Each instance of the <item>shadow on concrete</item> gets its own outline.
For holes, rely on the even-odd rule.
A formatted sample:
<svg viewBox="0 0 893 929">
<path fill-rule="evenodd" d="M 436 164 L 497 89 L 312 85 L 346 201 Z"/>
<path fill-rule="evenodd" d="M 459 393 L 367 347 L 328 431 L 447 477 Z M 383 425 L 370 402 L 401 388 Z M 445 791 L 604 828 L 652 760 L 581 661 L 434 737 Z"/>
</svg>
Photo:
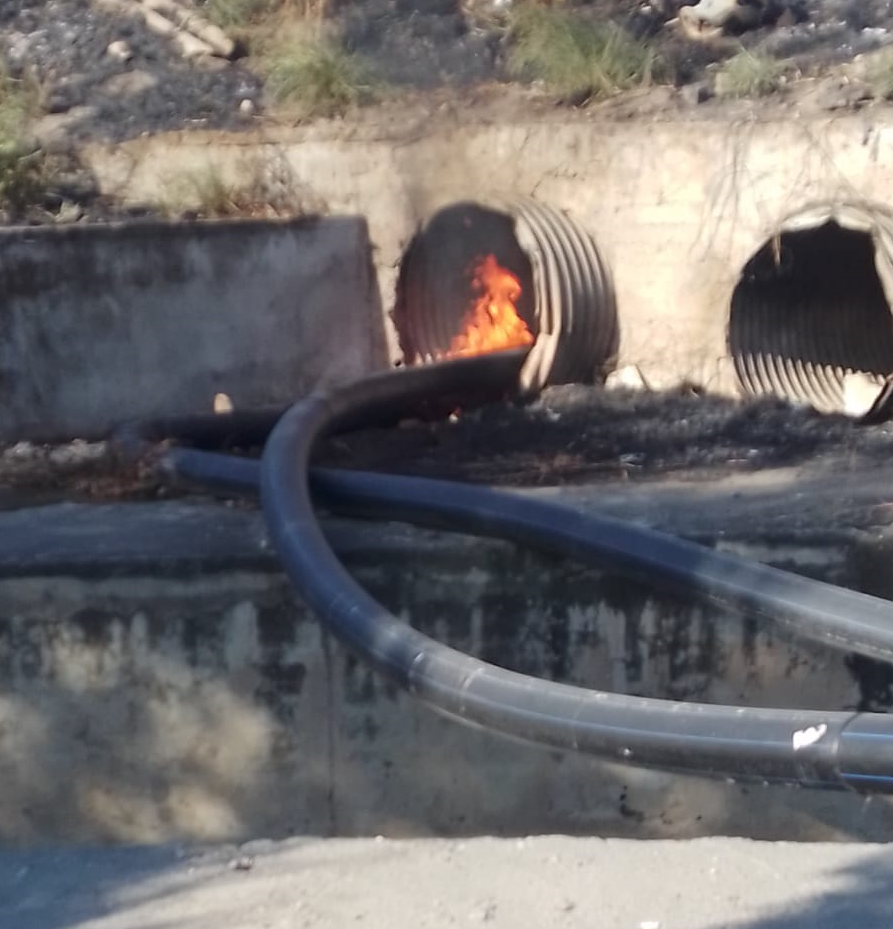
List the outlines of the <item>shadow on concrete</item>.
<svg viewBox="0 0 893 929">
<path fill-rule="evenodd" d="M 810 882 L 811 900 L 801 908 L 787 907 L 787 912 L 735 924 L 740 929 L 888 929 L 891 924 L 891 898 L 893 894 L 893 853 L 885 851 L 864 857 L 850 866 L 818 876 Z M 725 921 L 714 925 L 711 929 L 725 929 L 729 924 Z M 809 855 L 809 846 L 801 846 L 797 854 Z M 794 896 L 799 889 L 793 886 L 790 891 Z M 821 887 L 822 882 L 827 883 L 827 890 Z"/>
<path fill-rule="evenodd" d="M 121 907 L 141 904 L 176 893 L 180 888 L 170 872 L 181 864 L 183 854 L 173 845 L 151 847 L 91 848 L 83 847 L 32 851 L 0 850 L 0 925 L 17 929 L 70 929 L 119 911 Z"/>
</svg>

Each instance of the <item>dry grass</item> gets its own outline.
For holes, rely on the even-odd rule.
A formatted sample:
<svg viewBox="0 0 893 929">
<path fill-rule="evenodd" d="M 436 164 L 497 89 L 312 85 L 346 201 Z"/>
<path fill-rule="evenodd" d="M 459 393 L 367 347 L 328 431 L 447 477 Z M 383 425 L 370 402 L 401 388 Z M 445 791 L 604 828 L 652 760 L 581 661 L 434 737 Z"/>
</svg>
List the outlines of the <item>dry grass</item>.
<svg viewBox="0 0 893 929">
<path fill-rule="evenodd" d="M 744 50 L 725 61 L 717 72 L 716 87 L 717 93 L 723 96 L 739 98 L 765 96 L 776 92 L 780 87 L 786 67 L 784 63 L 766 54 Z"/>
<path fill-rule="evenodd" d="M 513 10 L 509 19 L 510 50 L 509 57 L 510 72 L 517 78 L 539 80 L 551 91 L 563 97 L 575 99 L 601 98 L 621 90 L 648 84 L 653 77 L 657 62 L 655 53 L 648 45 L 635 39 L 618 25 L 594 20 L 568 9 L 527 2 Z"/>
<path fill-rule="evenodd" d="M 285 158 L 274 156 L 247 159 L 228 172 L 212 162 L 196 169 L 185 171 L 168 185 L 167 196 L 160 206 L 163 212 L 175 217 L 190 214 L 206 219 L 227 218 L 277 218 L 318 213 L 326 207 L 298 184 Z"/>
<path fill-rule="evenodd" d="M 225 30 L 235 29 L 240 30 L 251 26 L 273 13 L 275 8 L 273 0 L 208 0 L 202 10 L 210 21 Z"/>
</svg>

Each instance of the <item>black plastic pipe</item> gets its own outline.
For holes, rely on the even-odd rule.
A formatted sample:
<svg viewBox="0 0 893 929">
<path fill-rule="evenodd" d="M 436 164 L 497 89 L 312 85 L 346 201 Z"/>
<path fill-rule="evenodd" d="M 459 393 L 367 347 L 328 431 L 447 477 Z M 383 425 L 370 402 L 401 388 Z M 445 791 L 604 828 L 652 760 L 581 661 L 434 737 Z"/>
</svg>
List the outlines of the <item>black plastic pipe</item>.
<svg viewBox="0 0 893 929">
<path fill-rule="evenodd" d="M 488 366 L 486 357 L 391 373 L 314 395 L 292 407 L 277 424 L 265 446 L 261 476 L 262 501 L 270 529 L 289 576 L 324 624 L 379 672 L 444 714 L 508 735 L 555 748 L 586 752 L 633 764 L 726 777 L 817 786 L 893 792 L 893 718 L 883 714 L 745 708 L 628 697 L 531 678 L 490 665 L 434 641 L 397 619 L 356 584 L 329 547 L 314 514 L 308 471 L 310 451 L 317 436 L 460 389 Z M 743 564 L 676 539 L 677 552 L 660 549 L 667 537 L 641 536 L 636 529 L 620 541 L 621 558 L 651 569 L 662 580 L 687 578 L 692 593 L 709 594 L 739 612 L 773 601 L 780 621 L 795 625 L 802 619 L 810 636 L 890 659 L 893 609 L 889 603 L 824 585 L 800 588 L 810 596 L 800 605 L 782 583 L 789 576 L 763 567 L 775 590 L 751 591 L 741 584 Z M 480 531 L 498 519 L 502 505 L 514 510 L 513 530 L 540 547 L 560 541 L 562 551 L 578 539 L 581 549 L 596 541 L 589 520 L 573 512 L 501 494 L 495 506 L 482 506 L 470 521 Z M 456 486 L 415 481 L 415 506 L 439 519 L 436 493 L 457 494 Z M 841 595 L 857 608 L 857 616 L 835 614 Z M 632 528 L 612 520 L 602 525 L 617 534 Z M 406 503 L 409 484 L 404 482 L 398 506 Z M 701 565 L 714 569 L 706 584 Z"/>
<path fill-rule="evenodd" d="M 302 517 L 315 531 L 295 533 L 300 559 L 288 569 L 313 606 L 345 641 L 387 675 L 445 713 L 536 742 L 616 757 L 631 762 L 736 777 L 788 781 L 815 786 L 851 786 L 870 791 L 893 791 L 890 718 L 882 715 L 746 709 L 621 697 L 520 676 L 477 661 L 430 640 L 399 622 L 354 584 L 323 540 L 307 497 Z M 740 612 L 783 621 L 801 635 L 876 658 L 893 656 L 893 604 L 717 553 L 694 544 L 606 517 L 584 517 L 569 509 L 486 488 L 383 475 L 316 470 L 311 473 L 312 495 L 332 511 L 381 519 L 395 519 L 481 535 L 496 536 L 681 589 Z M 313 436 L 304 425 L 328 432 L 337 424 L 394 421 L 409 407 L 417 411 L 429 390 L 439 396 L 452 391 L 457 403 L 482 363 L 492 376 L 492 361 L 471 360 L 378 378 L 297 404 L 288 418 L 302 420 L 292 434 L 297 461 L 309 451 Z M 212 447 L 226 440 L 240 445 L 261 443 L 280 413 L 193 417 L 125 425 L 117 434 L 119 447 L 144 454 L 160 439 L 173 438 Z M 166 472 L 213 488 L 250 493 L 257 491 L 260 468 L 255 460 L 167 446 L 158 455 L 158 464 Z M 302 470 L 286 460 L 287 487 L 301 479 Z M 677 725 L 665 728 L 667 712 Z M 340 410 L 346 394 L 350 410 Z M 529 716 L 536 706 L 537 725 Z"/>
<path fill-rule="evenodd" d="M 315 470 L 310 475 L 314 495 L 331 510 L 347 515 L 400 520 L 522 541 L 531 531 L 538 532 L 528 506 L 522 506 L 520 519 L 516 519 L 519 501 L 509 494 L 433 481 L 364 473 Z M 843 748 L 844 770 L 834 769 L 840 782 L 865 792 L 893 792 L 893 776 L 883 773 L 890 770 L 891 731 L 885 716 L 817 713 L 805 714 L 777 710 L 786 725 L 793 751 L 796 731 L 803 742 L 815 737 L 836 738 Z M 260 471 L 259 462 L 187 449 L 170 449 L 163 454 L 167 469 L 178 476 L 217 489 L 250 493 L 258 490 Z M 608 534 L 600 539 L 598 529 L 607 530 L 617 521 L 588 517 L 588 538 L 582 539 L 572 531 L 566 532 L 563 517 L 580 518 L 576 513 L 562 508 L 536 503 L 534 509 L 550 511 L 551 532 L 534 536 L 534 545 L 553 552 L 561 551 L 588 563 L 602 564 L 619 558 Z M 753 710 L 719 707 L 736 726 L 749 733 Z M 752 571 L 757 577 L 765 568 L 759 565 L 740 564 L 741 578 Z M 650 704 L 667 705 L 666 701 L 647 701 L 626 697 L 647 711 Z M 582 744 L 557 741 L 558 747 L 585 750 Z M 669 546 L 689 544 L 668 537 L 660 540 Z M 786 574 L 786 579 L 800 588 L 801 577 Z M 617 563 L 620 570 L 627 570 L 637 561 Z M 741 777 L 747 774 L 719 771 L 710 773 Z M 529 687 L 543 687 L 547 682 L 529 680 Z M 807 587 L 827 587 L 818 582 L 805 581 Z M 796 778 L 800 786 L 818 786 Z M 841 591 L 858 601 L 862 595 Z M 834 717 L 834 729 L 829 729 L 829 715 Z M 626 526 L 635 533 L 648 531 Z M 847 648 L 845 641 L 831 643 Z M 810 600 L 820 595 L 810 590 Z M 757 777 L 770 779 L 765 772 Z"/>
<path fill-rule="evenodd" d="M 531 499 L 522 494 L 445 481 L 356 471 L 313 468 L 308 475 L 313 501 L 331 512 L 349 517 L 407 522 L 419 526 L 503 540 L 566 557 L 595 568 L 612 570 L 646 584 L 680 592 L 739 615 L 756 617 L 785 626 L 800 638 L 815 641 L 825 646 L 893 663 L 893 602 L 714 551 L 698 544 L 609 516 L 581 513 L 559 504 Z M 221 491 L 258 494 L 262 471 L 257 460 L 174 447 L 159 455 L 159 468 L 168 475 Z"/>
</svg>

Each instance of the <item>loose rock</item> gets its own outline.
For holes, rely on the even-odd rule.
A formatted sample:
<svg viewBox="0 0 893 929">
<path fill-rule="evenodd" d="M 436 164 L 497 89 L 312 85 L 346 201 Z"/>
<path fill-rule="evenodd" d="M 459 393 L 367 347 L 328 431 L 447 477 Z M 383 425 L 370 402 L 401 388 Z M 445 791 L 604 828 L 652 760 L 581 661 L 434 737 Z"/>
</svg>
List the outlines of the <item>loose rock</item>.
<svg viewBox="0 0 893 929">
<path fill-rule="evenodd" d="M 109 56 L 123 62 L 129 61 L 133 56 L 133 52 L 128 43 L 122 40 L 117 40 L 109 44 L 106 51 Z"/>
</svg>

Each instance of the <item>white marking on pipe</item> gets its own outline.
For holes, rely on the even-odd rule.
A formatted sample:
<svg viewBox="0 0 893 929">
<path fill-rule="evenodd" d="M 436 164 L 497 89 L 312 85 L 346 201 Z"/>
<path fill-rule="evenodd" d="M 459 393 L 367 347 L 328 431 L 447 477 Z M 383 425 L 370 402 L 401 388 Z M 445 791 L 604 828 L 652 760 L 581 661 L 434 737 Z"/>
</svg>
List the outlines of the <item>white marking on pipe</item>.
<svg viewBox="0 0 893 929">
<path fill-rule="evenodd" d="M 794 752 L 814 744 L 820 740 L 827 733 L 828 729 L 827 725 L 823 723 L 817 726 L 813 726 L 802 730 L 798 730 L 793 733 L 792 743 Z"/>
</svg>

